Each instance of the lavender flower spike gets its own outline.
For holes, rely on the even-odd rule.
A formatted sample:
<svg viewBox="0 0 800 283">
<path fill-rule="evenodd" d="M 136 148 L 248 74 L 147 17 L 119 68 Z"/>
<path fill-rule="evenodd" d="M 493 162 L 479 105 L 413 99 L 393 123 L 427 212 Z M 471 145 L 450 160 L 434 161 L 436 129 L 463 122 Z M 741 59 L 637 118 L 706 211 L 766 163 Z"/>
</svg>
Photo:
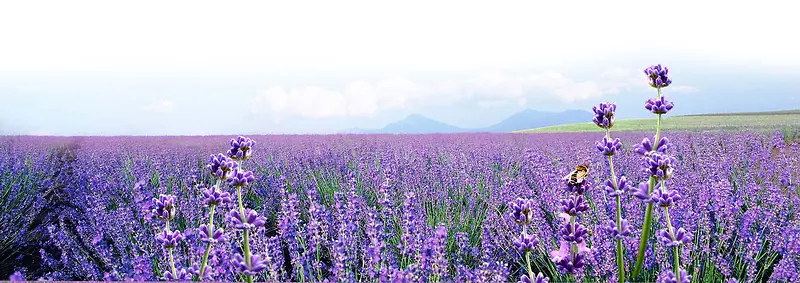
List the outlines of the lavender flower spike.
<svg viewBox="0 0 800 283">
<path fill-rule="evenodd" d="M 692 241 L 693 235 L 682 228 L 679 228 L 675 233 L 675 238 L 672 237 L 667 229 L 662 229 L 656 232 L 656 236 L 660 242 L 669 248 L 691 243 Z"/>
<path fill-rule="evenodd" d="M 204 197 L 203 202 L 206 206 L 214 206 L 228 203 L 233 202 L 230 193 L 226 192 L 222 192 L 218 190 L 216 186 L 211 186 L 213 187 L 209 187 L 202 192 Z"/>
<path fill-rule="evenodd" d="M 635 152 L 641 155 L 647 156 L 653 149 L 653 145 L 648 138 L 644 138 L 640 144 L 635 144 L 633 147 Z M 666 150 L 670 148 L 672 145 L 669 140 L 669 139 L 665 137 L 661 137 L 658 142 L 657 148 L 659 153 L 666 153 Z M 654 140 L 655 142 L 655 137 Z"/>
<path fill-rule="evenodd" d="M 216 229 L 215 231 L 211 232 L 206 224 L 201 224 L 198 229 L 201 241 L 205 243 L 211 242 L 212 243 L 216 243 L 225 240 L 224 229 L 220 228 Z"/>
<path fill-rule="evenodd" d="M 680 280 L 678 280 L 672 270 L 664 270 L 659 276 L 656 282 L 659 283 L 690 283 L 692 277 L 689 275 L 687 273 L 684 269 L 680 269 Z"/>
<path fill-rule="evenodd" d="M 623 219 L 621 221 L 621 230 L 618 229 L 615 221 L 609 220 L 607 224 L 603 229 L 608 232 L 614 238 L 621 238 L 630 236 L 632 233 L 632 228 L 627 220 Z"/>
<path fill-rule="evenodd" d="M 592 109 L 595 115 L 593 121 L 599 128 L 609 129 L 613 127 L 615 110 L 616 110 L 616 105 L 613 103 L 609 103 L 601 103 L 597 106 L 593 106 Z"/>
<path fill-rule="evenodd" d="M 255 275 L 263 271 L 267 267 L 265 263 L 259 255 L 250 255 L 250 265 L 247 264 L 245 259 L 240 254 L 236 254 L 232 260 L 231 258 L 231 263 L 238 271 L 247 275 Z"/>
<path fill-rule="evenodd" d="M 539 273 L 538 273 L 534 279 L 529 278 L 528 275 L 523 275 L 521 278 L 520 283 L 549 283 L 549 278 L 545 277 L 541 272 Z"/>
<path fill-rule="evenodd" d="M 523 199 L 519 197 L 516 201 L 509 204 L 511 208 L 511 216 L 513 220 L 519 224 L 528 224 L 532 220 L 533 216 L 531 209 L 531 204 L 530 200 Z"/>
<path fill-rule="evenodd" d="M 230 143 L 231 148 L 227 151 L 227 156 L 235 160 L 239 160 L 243 161 L 248 159 L 252 154 L 252 148 L 256 145 L 255 141 L 246 137 L 240 136 L 231 140 Z"/>
<path fill-rule="evenodd" d="M 653 152 L 647 156 L 646 162 L 648 166 L 647 171 L 651 176 L 659 180 L 663 180 L 668 179 L 673 175 L 674 171 L 673 165 L 676 163 L 676 159 L 668 155 L 656 152 Z"/>
<path fill-rule="evenodd" d="M 629 185 L 629 181 L 627 180 L 626 176 L 622 176 L 618 181 L 618 187 L 619 188 L 615 189 L 612 180 L 606 180 L 604 187 L 606 191 L 611 197 L 615 197 L 619 195 L 622 195 L 627 192 L 635 190 L 633 186 Z"/>
<path fill-rule="evenodd" d="M 664 96 L 659 97 L 661 98 L 652 98 L 648 99 L 645 103 L 645 108 L 649 111 L 654 114 L 667 114 L 674 106 L 673 102 L 666 100 Z"/>
<path fill-rule="evenodd" d="M 178 243 L 184 239 L 184 235 L 179 231 L 171 231 L 165 230 L 156 235 L 156 240 L 161 244 L 163 248 L 168 249 L 174 248 Z"/>
<path fill-rule="evenodd" d="M 581 213 L 589 210 L 589 206 L 588 204 L 581 195 L 573 195 L 567 199 L 563 199 L 559 202 L 562 204 L 561 211 L 571 216 L 575 216 Z"/>
<path fill-rule="evenodd" d="M 211 173 L 212 176 L 220 180 L 226 180 L 232 176 L 234 170 L 238 169 L 239 164 L 232 159 L 220 153 L 216 155 L 211 155 L 209 163 L 206 167 Z"/>
<path fill-rule="evenodd" d="M 678 191 L 673 189 L 667 192 L 663 192 L 659 189 L 654 191 L 651 195 L 651 202 L 655 203 L 662 207 L 669 207 L 673 205 L 677 201 L 682 199 L 682 197 Z"/>
<path fill-rule="evenodd" d="M 244 172 L 239 170 L 240 169 L 236 169 L 232 175 L 230 179 L 228 179 L 228 184 L 235 187 L 240 187 L 245 186 L 255 181 L 255 177 L 252 171 L 248 171 Z"/>
<path fill-rule="evenodd" d="M 265 217 L 258 216 L 257 212 L 251 209 L 244 209 L 244 215 L 240 214 L 239 209 L 234 209 L 229 212 L 228 217 L 229 221 L 231 221 L 236 229 L 244 230 L 248 230 L 253 229 L 257 227 L 263 226 L 266 220 Z"/>
<path fill-rule="evenodd" d="M 672 82 L 668 76 L 668 68 L 662 67 L 659 63 L 658 65 L 653 65 L 645 69 L 644 72 L 647 75 L 650 86 L 654 88 L 663 88 L 669 86 Z"/>
<path fill-rule="evenodd" d="M 515 239 L 513 243 L 518 250 L 523 253 L 533 251 L 536 245 L 538 245 L 538 239 L 533 235 L 523 235 L 518 238 Z"/>
<path fill-rule="evenodd" d="M 168 221 L 173 219 L 176 213 L 174 205 L 175 205 L 175 197 L 171 195 L 160 194 L 158 198 L 153 198 L 153 205 L 154 207 L 151 211 L 152 217 L 158 219 Z"/>
<path fill-rule="evenodd" d="M 178 268 L 180 269 L 176 269 L 176 274 L 172 274 L 172 272 L 167 270 L 164 274 L 164 279 L 168 281 L 187 281 L 191 280 L 191 277 L 187 270 L 183 268 Z"/>
<path fill-rule="evenodd" d="M 603 155 L 608 156 L 613 156 L 616 152 L 622 148 L 622 144 L 619 138 L 615 138 L 614 140 L 609 139 L 608 137 L 604 137 L 601 141 L 596 142 L 596 147 Z"/>
</svg>

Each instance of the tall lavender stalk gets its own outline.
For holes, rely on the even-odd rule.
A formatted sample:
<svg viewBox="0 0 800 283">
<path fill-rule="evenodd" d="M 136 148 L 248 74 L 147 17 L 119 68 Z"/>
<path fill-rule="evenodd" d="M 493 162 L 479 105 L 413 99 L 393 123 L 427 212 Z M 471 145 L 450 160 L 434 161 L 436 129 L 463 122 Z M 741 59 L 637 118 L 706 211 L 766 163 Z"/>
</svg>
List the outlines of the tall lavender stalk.
<svg viewBox="0 0 800 283">
<path fill-rule="evenodd" d="M 605 134 L 604 138 L 596 143 L 596 148 L 604 155 L 608 158 L 608 161 L 611 179 L 606 181 L 606 190 L 610 196 L 615 197 L 616 205 L 616 212 L 615 221 L 611 221 L 605 229 L 616 239 L 616 262 L 618 269 L 618 282 L 622 283 L 625 282 L 625 274 L 624 253 L 622 241 L 623 237 L 628 237 L 631 233 L 631 229 L 627 221 L 622 216 L 622 208 L 621 197 L 630 188 L 624 175 L 618 181 L 614 168 L 613 157 L 616 152 L 621 149 L 622 145 L 619 138 L 612 140 L 610 134 L 610 129 L 613 127 L 616 105 L 612 103 L 602 103 L 592 108 L 595 115 L 593 122 L 599 127 L 605 129 Z"/>
<path fill-rule="evenodd" d="M 532 234 L 527 234 L 527 227 L 531 222 L 533 217 L 532 208 L 532 200 L 519 198 L 515 201 L 508 204 L 511 209 L 511 218 L 518 224 L 522 226 L 522 234 L 518 237 L 514 239 L 514 244 L 518 251 L 519 251 L 525 255 L 526 269 L 528 274 L 522 275 L 519 282 L 524 283 L 528 282 L 543 283 L 549 282 L 549 278 L 545 277 L 541 272 L 535 275 L 534 274 L 531 265 L 531 260 L 530 256 L 538 244 L 538 239 Z"/>
<path fill-rule="evenodd" d="M 222 154 L 215 155 L 217 156 L 212 155 L 206 168 L 210 171 L 212 176 L 216 179 L 216 184 L 203 190 L 204 200 L 204 204 L 210 209 L 209 214 L 209 220 L 208 224 L 200 225 L 199 229 L 201 241 L 206 243 L 206 246 L 199 270 L 196 275 L 198 280 L 209 279 L 211 275 L 206 272 L 209 255 L 211 250 L 212 244 L 222 241 L 224 237 L 224 229 L 220 228 L 215 230 L 214 222 L 215 210 L 216 206 L 228 203 L 232 201 L 230 194 L 218 189 L 222 182 L 232 177 L 234 170 L 238 169 L 238 164 L 228 157 Z"/>
<path fill-rule="evenodd" d="M 170 222 L 175 216 L 175 196 L 162 194 L 157 198 L 153 198 L 153 205 L 154 207 L 151 212 L 153 218 L 161 220 L 165 222 L 165 226 L 161 233 L 156 236 L 156 240 L 160 245 L 167 250 L 170 270 L 164 272 L 164 278 L 167 280 L 188 280 L 188 274 L 185 268 L 176 268 L 173 252 L 174 248 L 184 239 L 184 235 L 179 230 L 171 231 L 170 226 Z"/>
<path fill-rule="evenodd" d="M 561 212 L 559 216 L 564 222 L 558 233 L 561 238 L 559 245 L 559 250 L 551 251 L 551 260 L 557 265 L 559 270 L 564 273 L 575 273 L 585 265 L 586 261 L 586 257 L 591 251 L 587 246 L 586 239 L 588 235 L 588 230 L 576 220 L 579 215 L 589 210 L 589 206 L 583 195 L 587 188 L 591 187 L 590 182 L 585 179 L 576 181 L 572 180 L 566 180 L 566 191 L 572 194 L 566 199 L 561 199 Z"/>
<path fill-rule="evenodd" d="M 666 100 L 662 95 L 661 90 L 671 84 L 671 80 L 668 77 L 668 68 L 658 65 L 650 66 L 643 71 L 648 77 L 650 86 L 657 89 L 657 99 L 647 99 L 645 106 L 646 109 L 657 115 L 657 125 L 654 141 L 654 147 L 646 137 L 640 145 L 636 145 L 638 152 L 643 154 L 650 152 L 655 152 L 660 150 L 662 145 L 668 142 L 667 140 L 662 144 L 662 140 L 659 139 L 660 135 L 662 115 L 666 113 L 673 108 L 673 103 Z M 649 201 L 646 205 L 643 227 L 633 273 L 634 278 L 638 277 L 642 268 L 645 254 L 649 240 L 652 223 L 652 218 L 653 203 Z M 657 181 L 652 175 L 648 182 L 646 196 L 652 194 Z"/>
<path fill-rule="evenodd" d="M 252 283 L 254 275 L 266 269 L 266 265 L 260 256 L 251 254 L 249 235 L 250 230 L 263 226 L 266 220 L 264 217 L 259 216 L 255 210 L 244 208 L 243 201 L 242 188 L 255 181 L 255 177 L 252 171 L 243 171 L 242 163 L 248 159 L 252 153 L 251 148 L 256 144 L 254 140 L 240 136 L 230 141 L 231 147 L 226 155 L 238 164 L 228 180 L 228 184 L 236 189 L 238 202 L 238 209 L 231 210 L 228 214 L 228 218 L 233 224 L 236 229 L 243 231 L 243 240 L 242 245 L 243 251 L 243 255 L 235 255 L 232 262 L 239 272 L 245 274 L 248 283 Z"/>
</svg>

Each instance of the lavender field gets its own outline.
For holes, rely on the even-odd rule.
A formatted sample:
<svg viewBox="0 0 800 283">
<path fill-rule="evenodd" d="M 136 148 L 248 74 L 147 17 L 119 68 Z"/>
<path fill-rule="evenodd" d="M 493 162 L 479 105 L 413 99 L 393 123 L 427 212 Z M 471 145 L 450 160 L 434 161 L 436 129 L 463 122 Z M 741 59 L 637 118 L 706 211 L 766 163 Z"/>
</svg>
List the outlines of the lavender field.
<svg viewBox="0 0 800 283">
<path fill-rule="evenodd" d="M 558 281 L 612 281 L 617 275 L 614 232 L 603 228 L 615 219 L 615 201 L 605 190 L 607 157 L 598 153 L 594 143 L 604 134 L 516 134 L 252 136 L 251 158 L 240 161 L 239 169 L 251 170 L 254 176 L 239 187 L 219 182 L 208 168 L 209 155 L 227 151 L 230 137 L 4 137 L 0 155 L 0 277 L 21 276 L 30 280 L 161 280 L 172 270 L 168 248 L 179 280 L 196 277 L 208 245 L 206 280 L 243 281 L 246 273 L 256 281 L 418 281 L 489 282 L 514 281 L 528 274 L 526 256 L 513 242 L 523 234 L 514 210 L 519 198 L 532 200 L 523 212 L 529 217 L 525 235 L 535 235 L 535 244 L 530 250 L 530 272 Z M 732 277 L 745 282 L 793 282 L 800 274 L 800 219 L 797 215 L 800 148 L 776 135 L 741 133 L 674 133 L 670 133 L 670 153 L 677 159 L 670 185 L 683 195 L 671 212 L 672 224 L 692 233 L 679 258 L 694 282 L 721 282 Z M 562 177 L 584 162 L 590 169 L 583 197 L 589 209 L 579 218 L 586 230 L 584 267 L 571 273 L 565 272 L 550 258 L 559 245 L 561 200 L 568 195 Z M 646 203 L 624 194 L 621 205 L 632 230 L 622 241 L 626 253 L 623 261 L 628 272 L 634 268 Z M 650 237 L 639 281 L 653 281 L 664 270 L 671 269 L 672 253 L 655 237 Z M 614 156 L 616 173 L 634 184 L 647 181 L 641 158 L 632 147 L 624 146 Z M 215 225 L 223 234 L 208 236 L 196 228 L 209 222 L 209 188 L 218 183 Z M 164 223 L 152 214 L 158 210 L 172 210 L 171 229 L 183 233 L 172 245 L 164 244 Z M 259 215 L 245 223 L 225 216 L 237 206 L 236 187 L 241 189 L 243 205 Z M 249 231 L 249 249 L 258 266 L 239 266 L 243 231 Z M 619 136 L 623 144 L 632 146 L 650 133 L 626 133 Z M 163 194 L 174 195 L 174 206 L 161 207 L 153 200 Z M 653 231 L 664 228 L 663 213 L 654 209 Z M 234 223 L 251 226 L 238 230 Z"/>
</svg>

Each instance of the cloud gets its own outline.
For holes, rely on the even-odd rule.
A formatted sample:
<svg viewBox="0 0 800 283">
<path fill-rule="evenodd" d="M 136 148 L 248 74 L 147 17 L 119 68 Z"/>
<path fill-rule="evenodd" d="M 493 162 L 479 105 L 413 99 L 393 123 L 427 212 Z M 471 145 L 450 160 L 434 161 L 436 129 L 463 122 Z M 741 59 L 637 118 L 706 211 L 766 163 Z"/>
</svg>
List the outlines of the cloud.
<svg viewBox="0 0 800 283">
<path fill-rule="evenodd" d="M 381 112 L 400 109 L 412 111 L 419 108 L 447 106 L 459 103 L 464 103 L 489 108 L 515 104 L 523 106 L 529 103 L 551 102 L 556 103 L 574 103 L 617 93 L 642 83 L 642 79 L 635 76 L 627 70 L 617 68 L 608 70 L 598 75 L 595 79 L 579 81 L 554 71 L 520 74 L 491 73 L 462 80 L 451 80 L 433 83 L 418 83 L 405 78 L 391 78 L 372 83 L 361 81 L 351 83 L 341 90 L 333 90 L 315 86 L 308 86 L 285 89 L 279 86 L 274 86 L 264 91 L 250 101 L 253 113 L 270 115 L 278 122 L 287 117 L 324 118 L 335 117 L 373 117 Z"/>
<path fill-rule="evenodd" d="M 147 112 L 164 113 L 169 113 L 173 111 L 174 107 L 174 103 L 170 100 L 163 100 L 163 99 L 158 101 L 151 104 L 146 105 L 140 108 L 140 110 Z"/>
<path fill-rule="evenodd" d="M 700 90 L 697 88 L 692 86 L 684 85 L 679 85 L 675 86 L 669 86 L 667 90 L 676 93 L 692 93 L 697 92 Z"/>
</svg>

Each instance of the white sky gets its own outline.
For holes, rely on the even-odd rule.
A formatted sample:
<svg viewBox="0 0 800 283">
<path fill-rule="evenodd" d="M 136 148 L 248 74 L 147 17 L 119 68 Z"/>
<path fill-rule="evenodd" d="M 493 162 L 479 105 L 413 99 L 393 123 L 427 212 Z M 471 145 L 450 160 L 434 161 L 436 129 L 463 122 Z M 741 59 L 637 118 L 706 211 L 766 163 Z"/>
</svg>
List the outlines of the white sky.
<svg viewBox="0 0 800 283">
<path fill-rule="evenodd" d="M 42 84 L 54 84 L 48 78 L 82 77 L 100 79 L 111 75 L 124 79 L 117 87 L 147 84 L 150 95 L 140 95 L 142 101 L 130 99 L 138 111 L 181 114 L 188 110 L 182 96 L 169 91 L 178 83 L 159 89 L 142 77 L 190 77 L 202 74 L 233 78 L 254 77 L 253 86 L 231 94 L 244 100 L 251 112 L 277 124 L 297 118 L 374 118 L 389 111 L 414 112 L 421 109 L 467 103 L 476 107 L 550 105 L 570 109 L 570 103 L 589 102 L 630 89 L 646 65 L 675 59 L 703 61 L 697 64 L 793 68 L 800 67 L 797 5 L 790 1 L 481 1 L 248 1 L 223 2 L 201 1 L 0 1 L 0 84 L 0 97 L 42 96 L 46 105 L 49 96 L 78 95 L 75 103 L 90 103 L 91 97 L 129 92 L 95 86 L 74 84 L 70 90 L 60 85 L 44 92 Z M 47 131 L 47 124 L 30 122 L 20 131 Z M 333 126 L 346 127 L 360 124 L 347 120 Z M 434 77 L 412 78 L 414 73 L 438 74 Z M 695 87 L 685 83 L 680 89 L 698 91 Z M 388 122 L 397 117 L 382 117 L 373 121 Z M 22 83 L 19 77 L 41 79 Z M 453 121 L 461 118 L 444 116 L 438 118 Z M 581 65 L 593 70 L 580 74 Z M 454 75 L 462 70 L 474 70 L 468 74 Z M 274 74 L 291 74 L 292 80 Z M 7 114 L 4 123 L 14 125 Z M 184 84 L 198 87 L 197 81 Z M 626 67 L 632 61 L 636 69 Z M 508 113 L 491 117 L 496 120 Z M 70 107 L 69 102 L 58 107 Z"/>
</svg>

